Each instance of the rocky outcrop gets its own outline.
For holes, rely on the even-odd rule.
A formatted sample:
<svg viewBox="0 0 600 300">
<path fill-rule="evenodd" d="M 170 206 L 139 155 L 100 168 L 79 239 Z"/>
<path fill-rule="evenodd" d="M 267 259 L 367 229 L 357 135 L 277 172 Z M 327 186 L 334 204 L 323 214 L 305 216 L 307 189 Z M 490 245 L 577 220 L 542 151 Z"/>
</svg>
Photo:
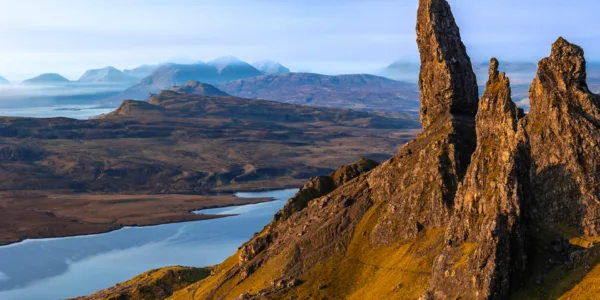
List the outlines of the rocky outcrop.
<svg viewBox="0 0 600 300">
<path fill-rule="evenodd" d="M 239 253 L 240 275 L 243 280 L 253 273 L 256 268 L 262 264 L 264 260 L 258 260 L 252 261 L 259 253 L 267 248 L 267 246 L 273 242 L 273 237 L 277 236 L 275 230 L 278 225 L 288 219 L 294 214 L 303 210 L 309 205 L 311 201 L 318 198 L 329 194 L 339 187 L 370 171 L 376 167 L 378 163 L 369 159 L 363 158 L 354 163 L 340 167 L 337 171 L 328 176 L 318 176 L 313 178 L 291 198 L 287 202 L 285 206 L 275 215 L 273 223 L 269 224 L 265 229 L 262 234 L 254 238 L 241 247 Z"/>
<path fill-rule="evenodd" d="M 498 60 L 492 59 L 486 90 L 479 104 L 479 112 L 477 116 L 477 147 L 466 175 L 459 187 L 455 200 L 455 211 L 446 233 L 446 248 L 436 259 L 433 270 L 432 281 L 425 299 L 505 299 L 509 293 L 511 285 L 525 269 L 526 255 L 524 246 L 526 238 L 523 211 L 531 196 L 529 188 L 529 150 L 528 139 L 519 118 L 522 114 L 511 100 L 510 82 L 504 73 L 498 74 Z"/>
<path fill-rule="evenodd" d="M 208 96 L 230 96 L 230 95 L 218 89 L 212 85 L 191 80 L 185 84 L 181 86 L 175 86 L 168 89 L 170 91 L 197 95 Z"/>
<path fill-rule="evenodd" d="M 108 118 L 114 116 L 130 116 L 139 115 L 143 114 L 146 115 L 150 113 L 160 113 L 163 109 L 162 107 L 155 105 L 149 103 L 144 101 L 128 100 L 124 100 L 120 106 L 114 111 L 104 116 L 103 118 Z"/>
<path fill-rule="evenodd" d="M 600 96 L 592 94 L 589 90 L 586 81 L 586 63 L 583 50 L 560 37 L 553 45 L 551 55 L 539 62 L 539 69 L 530 91 L 531 109 L 527 117 L 527 130 L 531 138 L 531 148 L 533 160 L 533 183 L 536 195 L 536 200 L 533 215 L 542 228 L 552 228 L 556 232 L 565 231 L 564 227 L 588 236 L 600 236 L 600 168 L 599 164 L 600 152 Z"/>
<path fill-rule="evenodd" d="M 421 120 L 425 131 L 417 139 L 406 144 L 395 157 L 373 173 L 368 180 L 375 198 L 386 202 L 385 207 L 371 235 L 371 242 L 375 245 L 390 245 L 402 239 L 413 238 L 421 231 L 428 228 L 442 228 L 446 226 L 452 214 L 456 190 L 466 170 L 475 147 L 475 124 L 474 120 L 477 109 L 477 85 L 468 55 L 460 39 L 459 29 L 454 21 L 450 8 L 446 1 L 436 0 L 420 0 L 417 21 L 417 40 L 421 56 L 422 65 L 420 74 L 421 102 Z"/>
<path fill-rule="evenodd" d="M 377 162 L 366 158 L 362 158 L 358 162 L 343 166 L 335 172 L 327 176 L 318 176 L 311 179 L 309 181 L 295 196 L 288 200 L 283 209 L 276 214 L 274 220 L 277 221 L 286 219 L 294 213 L 300 211 L 306 207 L 311 200 L 328 194 L 337 188 L 356 178 L 361 175 L 370 171 L 379 165 Z"/>
<path fill-rule="evenodd" d="M 447 119 L 454 115 L 464 115 L 473 118 L 477 112 L 478 90 L 476 80 L 470 59 L 461 40 L 459 29 L 454 19 L 449 5 L 446 0 L 420 0 L 417 18 L 417 41 L 421 58 L 421 68 L 419 80 L 419 85 L 421 92 L 421 118 L 422 126 L 426 129 L 436 122 Z"/>
</svg>

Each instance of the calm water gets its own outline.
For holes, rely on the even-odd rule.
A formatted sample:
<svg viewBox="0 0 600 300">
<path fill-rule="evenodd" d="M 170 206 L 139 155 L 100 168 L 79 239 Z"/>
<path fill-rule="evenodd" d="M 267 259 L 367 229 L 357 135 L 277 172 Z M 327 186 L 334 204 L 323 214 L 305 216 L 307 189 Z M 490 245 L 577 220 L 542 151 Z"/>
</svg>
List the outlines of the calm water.
<svg viewBox="0 0 600 300">
<path fill-rule="evenodd" d="M 0 108 L 0 116 L 27 117 L 45 118 L 58 117 L 65 117 L 77 119 L 85 119 L 114 111 L 116 108 L 99 108 L 94 105 L 62 105 L 60 106 L 38 107 L 16 108 Z"/>
<path fill-rule="evenodd" d="M 150 269 L 175 265 L 195 266 L 199 267 L 217 264 L 233 254 L 242 243 L 246 241 L 272 220 L 273 216 L 297 190 L 289 189 L 277 191 L 257 193 L 238 193 L 237 197 L 250 198 L 273 197 L 276 201 L 259 204 L 199 211 L 196 213 L 215 214 L 238 214 L 240 215 L 221 219 L 135 228 L 126 228 L 108 233 L 88 236 L 49 239 L 29 240 L 16 244 L 0 247 L 0 300 L 61 299 L 90 294 L 98 290 L 112 286 Z"/>
</svg>

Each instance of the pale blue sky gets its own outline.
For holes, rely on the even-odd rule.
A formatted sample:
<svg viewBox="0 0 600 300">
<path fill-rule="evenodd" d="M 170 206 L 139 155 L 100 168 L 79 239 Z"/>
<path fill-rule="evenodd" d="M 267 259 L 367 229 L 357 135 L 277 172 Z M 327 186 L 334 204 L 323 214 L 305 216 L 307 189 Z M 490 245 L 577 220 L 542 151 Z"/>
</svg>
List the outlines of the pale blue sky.
<svg viewBox="0 0 600 300">
<path fill-rule="evenodd" d="M 77 78 L 87 69 L 112 65 L 118 68 L 130 68 L 138 65 L 177 60 L 184 62 L 199 60 L 207 61 L 220 56 L 232 55 L 251 62 L 267 58 L 279 61 L 294 70 L 307 70 L 329 74 L 371 72 L 398 59 L 414 60 L 418 58 L 414 34 L 417 0 L 193 0 L 0 0 L 0 74 L 15 82 L 44 72 L 58 72 L 71 79 Z M 502 59 L 536 61 L 548 54 L 551 43 L 560 35 L 584 47 L 589 60 L 600 59 L 600 31 L 597 24 L 600 0 L 450 0 L 470 54 L 475 61 L 487 60 L 493 55 Z"/>
</svg>

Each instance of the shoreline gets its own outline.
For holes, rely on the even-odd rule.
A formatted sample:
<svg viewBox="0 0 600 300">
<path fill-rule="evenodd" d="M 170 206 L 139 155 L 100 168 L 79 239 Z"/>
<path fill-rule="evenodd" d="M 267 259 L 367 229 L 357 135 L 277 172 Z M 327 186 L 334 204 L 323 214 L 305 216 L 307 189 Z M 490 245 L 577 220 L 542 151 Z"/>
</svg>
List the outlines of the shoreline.
<svg viewBox="0 0 600 300">
<path fill-rule="evenodd" d="M 141 215 L 142 220 L 138 223 L 134 222 L 93 222 L 81 220 L 74 222 L 72 218 L 68 216 L 63 216 L 56 212 L 52 212 L 52 217 L 64 221 L 57 224 L 68 223 L 76 224 L 82 227 L 74 230 L 68 230 L 64 228 L 51 232 L 34 232 L 22 235 L 19 239 L 11 239 L 8 237 L 0 237 L 0 247 L 10 247 L 33 241 L 53 239 L 85 237 L 109 233 L 115 231 L 131 228 L 137 228 L 157 226 L 180 223 L 205 221 L 230 217 L 239 215 L 237 214 L 229 214 L 225 215 L 194 213 L 194 212 L 211 209 L 234 207 L 264 203 L 277 200 L 273 197 L 259 198 L 250 198 L 238 197 L 234 194 L 241 193 L 256 193 L 291 189 L 293 188 L 283 188 L 281 189 L 269 189 L 245 191 L 237 191 L 225 194 L 224 192 L 217 196 L 213 195 L 200 195 L 196 196 L 190 195 L 110 195 L 119 198 L 131 198 L 142 197 L 160 198 L 160 196 L 166 196 L 182 198 L 195 198 L 208 199 L 210 203 L 212 201 L 227 202 L 223 204 L 217 204 L 208 203 L 190 207 L 168 219 L 161 218 L 161 215 Z M 82 195 L 82 197 L 102 197 L 103 195 Z M 50 212 L 47 211 L 42 213 L 46 216 L 51 216 Z M 60 195 L 60 197 L 69 197 L 66 195 Z M 110 198 L 110 196 L 104 195 L 105 197 Z M 49 226 L 53 224 L 46 224 Z"/>
<path fill-rule="evenodd" d="M 169 222 L 152 224 L 144 225 L 131 225 L 121 226 L 117 228 L 99 232 L 79 234 L 59 236 L 52 236 L 36 238 L 28 238 L 22 239 L 18 241 L 8 243 L 4 243 L 0 240 L 0 248 L 14 246 L 29 242 L 60 239 L 67 238 L 82 238 L 95 236 L 105 234 L 116 231 L 125 229 L 134 228 L 143 228 L 173 224 L 193 222 L 198 222 L 211 220 L 230 217 L 238 215 L 234 214 L 232 215 L 202 215 L 207 217 L 207 218 L 195 220 L 185 220 Z M 269 202 L 268 200 L 263 202 L 256 203 L 242 204 L 243 205 L 248 205 L 264 203 Z M 217 207 L 220 208 L 225 208 L 231 206 L 225 206 L 223 207 Z M 239 205 L 232 205 L 235 206 L 241 206 Z"/>
</svg>

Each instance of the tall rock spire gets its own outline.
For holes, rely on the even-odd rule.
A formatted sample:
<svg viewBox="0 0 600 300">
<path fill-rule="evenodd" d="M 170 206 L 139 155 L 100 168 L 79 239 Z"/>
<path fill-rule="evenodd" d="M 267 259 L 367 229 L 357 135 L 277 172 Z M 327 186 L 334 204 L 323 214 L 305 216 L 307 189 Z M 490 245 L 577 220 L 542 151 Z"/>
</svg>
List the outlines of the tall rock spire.
<svg viewBox="0 0 600 300">
<path fill-rule="evenodd" d="M 531 110 L 527 117 L 527 129 L 531 138 L 532 155 L 535 162 L 532 172 L 534 176 L 533 181 L 536 194 L 535 211 L 540 213 L 539 218 L 534 217 L 541 228 L 553 230 L 557 232 L 573 231 L 585 236 L 600 236 L 600 168 L 597 161 L 600 156 L 600 96 L 590 93 L 586 81 L 586 63 L 583 50 L 578 46 L 572 44 L 560 37 L 553 45 L 550 56 L 540 61 L 537 75 L 530 89 Z M 556 228 L 559 223 L 561 228 Z"/>
<path fill-rule="evenodd" d="M 454 19 L 449 5 L 446 0 L 420 0 L 417 18 L 417 41 L 421 59 L 421 68 L 419 82 L 421 93 L 421 121 L 425 130 L 437 121 L 446 119 L 453 115 L 465 115 L 473 117 L 477 114 L 478 88 L 471 62 L 464 45 L 461 40 L 459 29 Z"/>
<path fill-rule="evenodd" d="M 507 297 L 512 284 L 525 267 L 525 228 L 523 220 L 523 206 L 530 197 L 529 183 L 529 146 L 524 127 L 519 120 L 520 113 L 511 99 L 510 83 L 505 74 L 498 72 L 498 60 L 492 59 L 485 93 L 479 103 L 479 112 L 477 116 L 477 147 L 466 175 L 457 192 L 455 202 L 455 212 L 446 231 L 446 247 L 435 261 L 431 285 L 426 295 L 428 299 L 503 299 Z"/>
<path fill-rule="evenodd" d="M 415 238 L 422 230 L 443 228 L 447 225 L 453 213 L 455 194 L 468 166 L 476 144 L 475 117 L 477 110 L 478 94 L 475 76 L 450 8 L 446 0 L 420 0 L 417 19 L 417 40 L 422 61 L 420 78 L 421 98 L 421 119 L 425 130 L 416 139 L 403 146 L 399 154 L 386 164 L 390 167 L 376 169 L 370 177 L 374 195 L 387 202 L 371 235 L 371 244 L 376 245 L 389 245 L 402 239 Z"/>
</svg>

